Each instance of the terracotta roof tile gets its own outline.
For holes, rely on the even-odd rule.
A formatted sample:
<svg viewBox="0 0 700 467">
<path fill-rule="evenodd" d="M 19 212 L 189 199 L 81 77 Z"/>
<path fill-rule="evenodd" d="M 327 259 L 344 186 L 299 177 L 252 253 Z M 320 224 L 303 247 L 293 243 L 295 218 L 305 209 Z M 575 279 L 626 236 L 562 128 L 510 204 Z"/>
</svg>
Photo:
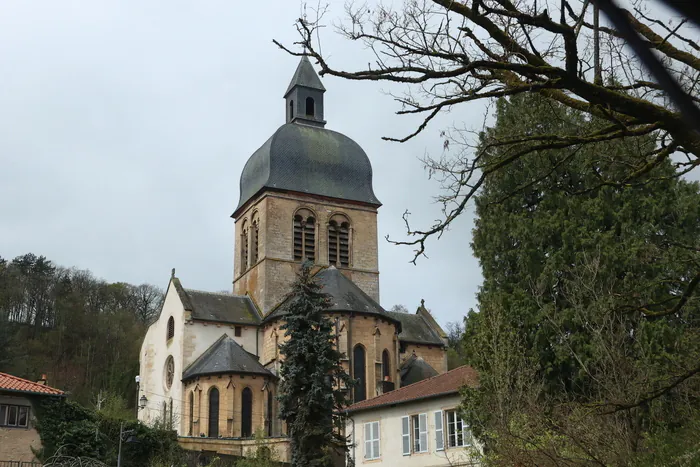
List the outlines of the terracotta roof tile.
<svg viewBox="0 0 700 467">
<path fill-rule="evenodd" d="M 458 393 L 461 387 L 466 385 L 474 387 L 478 384 L 478 374 L 471 366 L 461 366 L 446 373 L 426 379 L 410 385 L 385 393 L 381 395 L 352 405 L 347 408 L 347 412 L 356 412 L 383 406 L 407 403 L 412 401 L 453 394 Z"/>
<path fill-rule="evenodd" d="M 24 379 L 4 373 L 0 373 L 0 392 L 5 390 L 35 394 L 58 395 L 66 395 L 63 391 L 44 385 Z"/>
</svg>

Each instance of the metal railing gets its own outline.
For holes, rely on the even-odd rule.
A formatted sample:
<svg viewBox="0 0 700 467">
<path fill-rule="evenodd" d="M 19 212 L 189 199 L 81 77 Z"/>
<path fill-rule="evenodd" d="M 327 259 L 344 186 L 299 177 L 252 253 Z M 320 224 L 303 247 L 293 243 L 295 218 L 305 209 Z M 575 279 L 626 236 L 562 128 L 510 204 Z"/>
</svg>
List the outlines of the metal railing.
<svg viewBox="0 0 700 467">
<path fill-rule="evenodd" d="M 42 463 L 31 461 L 18 461 L 4 460 L 0 460 L 0 467 L 42 467 Z"/>
</svg>

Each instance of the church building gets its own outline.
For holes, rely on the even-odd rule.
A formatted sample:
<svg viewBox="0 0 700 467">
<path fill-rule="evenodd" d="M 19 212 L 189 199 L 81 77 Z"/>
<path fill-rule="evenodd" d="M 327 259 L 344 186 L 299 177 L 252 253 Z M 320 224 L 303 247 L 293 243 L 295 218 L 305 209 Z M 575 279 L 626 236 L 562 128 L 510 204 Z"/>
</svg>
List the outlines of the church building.
<svg viewBox="0 0 700 467">
<path fill-rule="evenodd" d="M 235 223 L 233 284 L 231 294 L 186 289 L 173 271 L 158 320 L 149 327 L 140 352 L 139 420 L 149 424 L 158 424 L 177 431 L 181 445 L 189 449 L 244 456 L 258 431 L 285 450 L 285 427 L 278 417 L 276 395 L 282 358 L 279 351 L 291 285 L 304 258 L 314 261 L 315 278 L 333 303 L 327 314 L 334 324 L 336 345 L 342 354 L 345 370 L 358 382 L 349 399 L 358 402 L 447 371 L 446 335 L 422 302 L 415 314 L 386 311 L 379 303 L 379 283 L 377 213 L 381 204 L 373 192 L 371 161 L 359 145 L 345 135 L 325 128 L 324 87 L 307 56 L 303 56 L 285 93 L 284 124 L 248 159 L 240 178 L 240 199 L 232 214 Z"/>
</svg>

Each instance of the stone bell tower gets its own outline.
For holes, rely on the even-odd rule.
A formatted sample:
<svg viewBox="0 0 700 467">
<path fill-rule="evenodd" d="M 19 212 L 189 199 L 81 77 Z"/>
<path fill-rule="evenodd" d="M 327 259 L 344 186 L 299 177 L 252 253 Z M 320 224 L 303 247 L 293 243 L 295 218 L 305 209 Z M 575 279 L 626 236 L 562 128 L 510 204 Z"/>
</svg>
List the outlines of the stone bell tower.
<svg viewBox="0 0 700 467">
<path fill-rule="evenodd" d="M 379 298 L 378 245 L 377 238 L 377 209 L 381 206 L 372 189 L 372 168 L 368 157 L 359 145 L 345 135 L 325 128 L 323 96 L 325 89 L 307 56 L 303 56 L 285 93 L 285 123 L 249 158 L 241 174 L 239 203 L 231 217 L 235 218 L 235 242 L 233 292 L 238 295 L 249 294 L 266 314 L 285 297 L 301 262 L 306 258 L 321 266 L 333 265 L 377 302 Z"/>
</svg>

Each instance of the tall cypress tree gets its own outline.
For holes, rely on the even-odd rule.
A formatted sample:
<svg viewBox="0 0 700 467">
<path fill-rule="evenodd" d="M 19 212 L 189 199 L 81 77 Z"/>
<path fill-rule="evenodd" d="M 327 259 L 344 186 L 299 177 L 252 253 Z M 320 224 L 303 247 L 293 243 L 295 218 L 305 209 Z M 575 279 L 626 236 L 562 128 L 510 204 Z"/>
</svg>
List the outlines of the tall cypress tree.
<svg viewBox="0 0 700 467">
<path fill-rule="evenodd" d="M 341 435 L 344 424 L 342 410 L 346 404 L 346 393 L 342 388 L 350 388 L 350 379 L 340 363 L 341 354 L 335 349 L 332 336 L 333 323 L 323 314 L 330 306 L 327 295 L 322 292 L 320 285 L 316 283 L 311 273 L 312 262 L 304 261 L 292 289 L 292 294 L 285 317 L 286 323 L 281 327 L 289 339 L 279 347 L 284 359 L 280 372 L 280 417 L 286 422 L 291 440 L 292 466 L 324 467 L 333 465 L 333 450 L 345 450 L 346 443 Z"/>
</svg>

